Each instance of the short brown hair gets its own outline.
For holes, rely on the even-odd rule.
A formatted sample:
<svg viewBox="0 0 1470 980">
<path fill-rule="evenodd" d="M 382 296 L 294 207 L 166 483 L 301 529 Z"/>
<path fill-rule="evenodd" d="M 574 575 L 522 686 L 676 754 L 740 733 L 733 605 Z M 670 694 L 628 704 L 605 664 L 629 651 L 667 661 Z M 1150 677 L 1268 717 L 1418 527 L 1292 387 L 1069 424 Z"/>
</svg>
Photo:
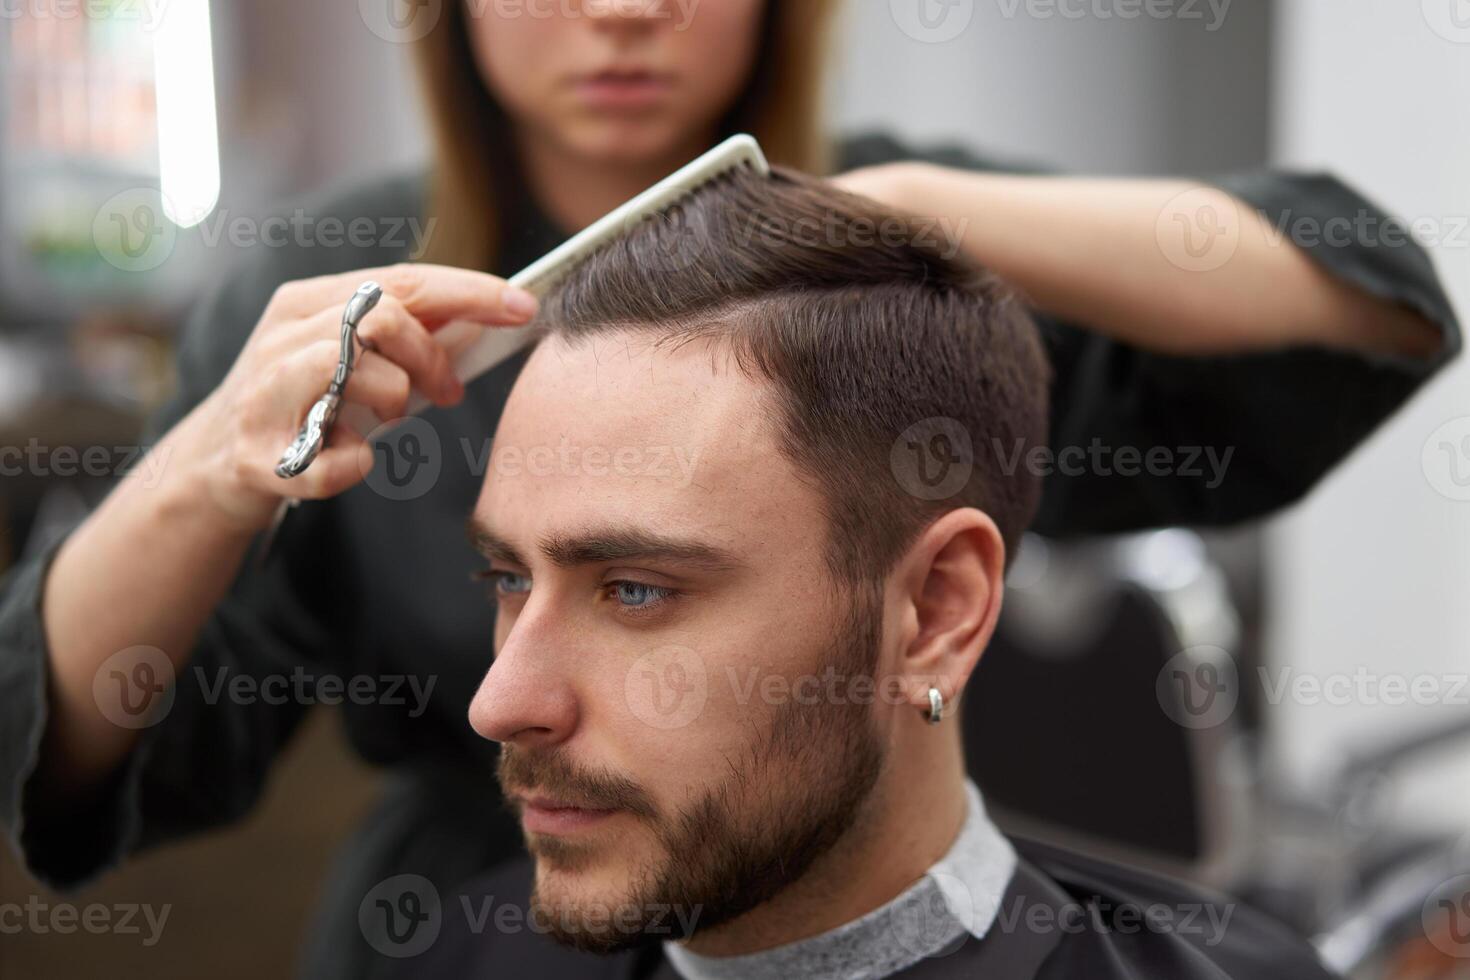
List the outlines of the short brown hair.
<svg viewBox="0 0 1470 980">
<path fill-rule="evenodd" d="M 658 343 L 712 339 L 729 347 L 742 370 L 775 386 L 783 451 L 823 494 L 830 523 L 829 565 L 838 581 L 870 583 L 885 576 L 919 532 L 940 514 L 958 507 L 975 506 L 995 520 L 1011 556 L 1039 501 L 1040 479 L 1027 466 L 1006 466 L 1046 439 L 1049 368 L 1034 321 L 1022 302 L 996 275 L 948 254 L 924 222 L 895 213 L 816 178 L 778 167 L 768 179 L 743 170 L 707 185 L 660 218 L 646 220 L 591 256 L 546 297 L 540 319 L 550 333 L 572 340 L 622 329 L 654 334 Z M 897 440 L 914 431 L 943 433 L 970 445 L 961 482 L 939 499 L 915 489 L 894 464 Z"/>
</svg>

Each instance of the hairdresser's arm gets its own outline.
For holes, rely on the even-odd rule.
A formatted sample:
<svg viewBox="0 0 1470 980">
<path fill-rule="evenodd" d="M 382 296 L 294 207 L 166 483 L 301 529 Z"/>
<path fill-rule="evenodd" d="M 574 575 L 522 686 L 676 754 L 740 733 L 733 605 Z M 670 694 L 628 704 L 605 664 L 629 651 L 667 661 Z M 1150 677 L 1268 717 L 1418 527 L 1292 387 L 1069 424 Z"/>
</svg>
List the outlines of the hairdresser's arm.
<svg viewBox="0 0 1470 980">
<path fill-rule="evenodd" d="M 251 541 L 267 524 L 284 494 L 311 500 L 330 497 L 359 482 L 372 465 L 371 451 L 356 433 L 340 423 L 308 472 L 287 483 L 274 475 L 274 464 L 336 367 L 342 304 L 362 280 L 376 278 L 386 295 L 360 329 L 375 351 L 359 360 L 344 401 L 365 406 L 384 419 L 402 416 L 411 386 L 444 406 L 464 395 L 444 348 L 429 335 L 437 325 L 459 317 L 487 324 L 523 323 L 535 309 L 511 310 L 503 281 L 480 273 L 416 264 L 292 282 L 279 289 L 224 381 L 173 428 L 60 549 L 45 581 L 42 610 L 49 661 L 49 714 L 42 755 L 46 793 L 65 795 L 95 785 L 122 761 L 138 734 L 107 721 L 94 698 L 92 682 L 103 662 L 119 651 L 141 645 L 160 648 L 177 667 L 189 656 L 207 620 L 232 583 Z"/>
<path fill-rule="evenodd" d="M 1040 311 L 1144 349 L 1176 354 L 1204 354 L 1268 350 L 1303 344 L 1428 358 L 1441 347 L 1441 331 L 1416 312 L 1372 295 L 1329 273 L 1253 208 L 1221 190 L 1183 181 L 1067 178 L 975 173 L 917 161 L 863 168 L 836 179 L 848 189 L 937 222 L 932 233 L 941 241 L 958 242 L 965 252 L 1017 284 Z M 1203 247 L 1205 224 L 1218 218 L 1225 233 L 1238 235 L 1232 250 L 1229 237 L 1222 237 L 1195 262 L 1184 249 L 1187 232 Z"/>
</svg>

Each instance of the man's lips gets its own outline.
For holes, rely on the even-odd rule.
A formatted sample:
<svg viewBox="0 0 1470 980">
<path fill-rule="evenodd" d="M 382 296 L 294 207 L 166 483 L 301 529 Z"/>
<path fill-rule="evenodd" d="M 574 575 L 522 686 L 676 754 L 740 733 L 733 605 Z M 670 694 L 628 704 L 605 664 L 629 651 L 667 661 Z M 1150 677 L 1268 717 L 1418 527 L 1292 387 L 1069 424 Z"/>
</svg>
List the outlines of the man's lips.
<svg viewBox="0 0 1470 980">
<path fill-rule="evenodd" d="M 588 808 L 542 796 L 518 797 L 521 804 L 521 818 L 524 829 L 529 832 L 547 834 L 566 834 L 596 826 L 618 812 L 617 810 Z"/>
</svg>

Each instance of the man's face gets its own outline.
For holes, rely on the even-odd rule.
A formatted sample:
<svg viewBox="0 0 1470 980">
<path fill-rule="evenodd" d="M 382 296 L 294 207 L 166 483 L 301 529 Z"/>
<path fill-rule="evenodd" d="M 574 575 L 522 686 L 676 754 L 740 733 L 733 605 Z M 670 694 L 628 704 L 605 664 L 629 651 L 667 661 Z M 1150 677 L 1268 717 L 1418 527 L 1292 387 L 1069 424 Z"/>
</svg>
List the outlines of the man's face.
<svg viewBox="0 0 1470 980">
<path fill-rule="evenodd" d="M 744 375 L 722 349 L 700 342 L 662 350 L 635 334 L 619 332 L 571 345 L 553 336 L 532 355 L 506 406 L 474 520 L 493 572 L 491 591 L 499 606 L 494 660 L 469 712 L 478 733 L 503 744 L 498 778 L 521 818 L 536 867 L 536 901 L 559 938 L 587 948 L 608 950 L 638 944 L 679 925 L 666 905 L 704 929 L 769 899 L 862 820 L 886 752 L 872 699 L 824 697 L 824 678 L 869 674 L 881 641 L 881 605 L 838 593 L 827 570 L 824 501 L 779 450 L 774 406 L 766 385 Z"/>
</svg>

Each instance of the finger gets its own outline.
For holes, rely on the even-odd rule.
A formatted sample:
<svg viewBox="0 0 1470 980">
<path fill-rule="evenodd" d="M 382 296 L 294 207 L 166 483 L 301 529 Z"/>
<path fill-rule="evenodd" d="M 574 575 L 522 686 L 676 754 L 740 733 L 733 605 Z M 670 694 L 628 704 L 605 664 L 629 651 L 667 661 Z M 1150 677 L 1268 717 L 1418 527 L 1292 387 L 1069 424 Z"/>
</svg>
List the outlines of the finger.
<svg viewBox="0 0 1470 980">
<path fill-rule="evenodd" d="M 511 286 L 499 277 L 476 271 L 421 263 L 404 263 L 396 265 L 294 281 L 279 287 L 267 311 L 281 318 L 309 316 L 325 307 L 335 308 L 339 314 L 358 286 L 370 279 L 378 282 L 387 294 L 396 298 L 430 330 L 458 318 L 491 325 L 511 325 L 527 323 L 535 314 L 538 304 L 532 293 Z"/>
<path fill-rule="evenodd" d="M 258 418 L 274 418 L 282 405 L 293 410 L 293 425 L 299 425 L 312 405 L 328 392 L 339 358 L 339 346 L 336 341 L 320 338 L 274 359 L 270 368 L 262 374 L 252 401 L 258 408 Z"/>
<path fill-rule="evenodd" d="M 407 372 L 411 386 L 435 404 L 446 405 L 457 403 L 463 394 L 463 387 L 455 374 L 450 356 L 422 324 L 407 311 L 399 301 L 385 295 L 379 305 L 364 318 L 358 330 L 359 347 L 354 363 L 354 374 L 374 360 L 387 360 Z M 330 382 L 340 356 L 340 311 L 328 308 L 291 326 L 283 326 L 279 336 L 272 339 L 269 357 L 290 358 L 295 350 L 314 348 L 330 337 L 332 362 L 322 376 L 322 386 Z"/>
<path fill-rule="evenodd" d="M 444 405 L 456 403 L 463 396 L 463 387 L 455 373 L 450 355 L 441 344 L 437 343 L 426 327 L 396 298 L 386 294 L 378 305 L 364 320 L 358 331 L 358 336 L 365 345 L 406 371 L 413 387 L 437 404 Z M 360 359 L 360 365 L 373 358 Z"/>
<path fill-rule="evenodd" d="M 380 420 L 391 420 L 399 418 L 405 414 L 412 387 L 410 376 L 404 368 L 386 359 L 369 354 L 360 360 L 343 393 L 344 401 L 365 406 L 373 411 Z"/>
<path fill-rule="evenodd" d="M 348 426 L 339 424 L 333 428 L 322 451 L 304 472 L 290 480 L 290 493 L 302 499 L 321 499 L 334 496 L 362 481 L 373 466 L 372 448 L 365 438 Z"/>
<path fill-rule="evenodd" d="M 252 441 L 260 445 L 260 467 L 249 467 L 254 483 L 272 493 L 315 498 L 337 492 L 352 484 L 323 483 L 324 476 L 317 470 L 338 470 L 336 466 L 322 467 L 320 454 L 304 474 L 284 482 L 274 472 L 282 454 L 295 438 L 311 410 L 324 393 L 329 372 L 336 362 L 334 343 L 320 341 L 280 361 L 258 381 L 258 389 L 244 409 L 246 427 L 255 433 Z M 349 428 L 338 423 L 328 435 L 326 446 L 348 446 L 362 439 Z"/>
<path fill-rule="evenodd" d="M 287 405 L 296 407 L 287 419 L 294 432 L 301 425 L 310 409 L 327 391 L 338 362 L 338 348 L 335 342 L 320 339 L 295 353 L 283 358 L 265 381 L 258 401 L 269 406 Z M 368 407 L 379 419 L 389 420 L 403 417 L 412 388 L 408 373 L 400 366 L 385 358 L 370 354 L 360 359 L 342 394 L 343 404 L 349 403 Z"/>
</svg>

